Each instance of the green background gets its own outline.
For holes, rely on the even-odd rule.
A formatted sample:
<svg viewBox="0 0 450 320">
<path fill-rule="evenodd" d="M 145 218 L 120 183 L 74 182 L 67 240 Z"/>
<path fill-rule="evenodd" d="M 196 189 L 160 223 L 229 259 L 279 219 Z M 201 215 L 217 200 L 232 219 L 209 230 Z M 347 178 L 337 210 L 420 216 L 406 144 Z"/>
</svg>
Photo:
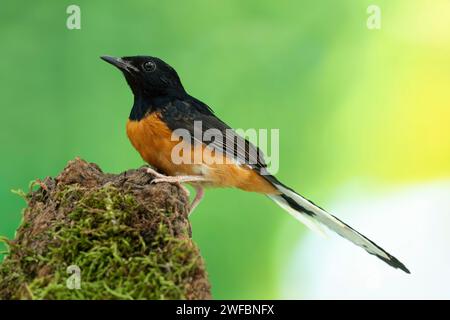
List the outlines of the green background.
<svg viewBox="0 0 450 320">
<path fill-rule="evenodd" d="M 362 180 L 374 181 L 379 188 L 450 177 L 449 45 L 450 15 L 445 1 L 376 1 L 382 10 L 382 26 L 380 30 L 368 30 L 366 8 L 373 1 L 263 1 L 259 0 L 207 1 L 129 1 L 121 3 L 108 1 L 3 1 L 0 6 L 0 98 L 1 114 L 0 203 L 0 234 L 12 237 L 19 223 L 24 201 L 9 191 L 18 188 L 26 189 L 32 179 L 57 175 L 69 160 L 77 156 L 98 164 L 107 172 L 120 172 L 144 164 L 125 136 L 125 125 L 132 103 L 132 96 L 121 75 L 98 57 L 105 54 L 117 56 L 145 54 L 160 57 L 176 68 L 188 92 L 211 106 L 219 117 L 235 128 L 280 128 L 280 179 L 324 207 L 349 183 Z M 279 282 L 287 259 L 306 229 L 265 197 L 236 190 L 208 190 L 205 198 L 192 217 L 193 235 L 205 258 L 215 298 L 281 298 Z M 70 3 L 81 6 L 81 30 L 68 30 L 66 8 Z"/>
</svg>

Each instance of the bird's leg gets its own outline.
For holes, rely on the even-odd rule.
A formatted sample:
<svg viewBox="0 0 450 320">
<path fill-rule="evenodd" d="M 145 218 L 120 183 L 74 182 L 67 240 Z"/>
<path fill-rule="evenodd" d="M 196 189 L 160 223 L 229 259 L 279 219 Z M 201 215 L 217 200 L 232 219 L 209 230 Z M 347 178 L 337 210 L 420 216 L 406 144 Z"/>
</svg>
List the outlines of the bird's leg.
<svg viewBox="0 0 450 320">
<path fill-rule="evenodd" d="M 157 183 L 165 182 L 175 184 L 181 188 L 186 194 L 189 197 L 190 192 L 186 187 L 182 185 L 182 183 L 189 182 L 204 182 L 209 180 L 201 176 L 190 176 L 186 175 L 178 176 L 167 176 L 160 173 L 151 168 L 147 168 L 147 173 L 151 174 L 156 177 L 151 181 L 152 184 Z M 196 194 L 190 206 L 189 215 L 193 212 L 202 199 L 204 195 L 204 188 L 198 185 L 195 185 Z"/>
<path fill-rule="evenodd" d="M 208 180 L 202 176 L 194 176 L 182 175 L 180 176 L 168 176 L 158 177 L 152 180 L 152 183 L 158 183 L 162 182 L 175 183 L 194 182 L 204 182 Z"/>
<path fill-rule="evenodd" d="M 187 188 L 182 185 L 182 183 L 191 182 L 202 182 L 209 181 L 209 180 L 201 176 L 190 176 L 185 175 L 181 176 L 166 176 L 158 178 L 153 179 L 150 183 L 159 183 L 164 182 L 177 184 L 179 186 L 185 191 L 189 198 L 190 191 Z M 197 199 L 197 193 L 196 196 L 194 200 L 195 201 L 195 207 L 201 199 Z M 202 198 L 203 195 L 203 191 L 199 193 Z M 191 208 L 190 212 L 192 212 L 192 205 Z M 198 190 L 197 188 L 197 192 L 198 194 Z"/>
<path fill-rule="evenodd" d="M 168 176 L 165 175 L 160 173 L 153 169 L 149 167 L 147 167 L 146 170 L 146 172 L 150 174 L 155 176 L 157 178 L 163 178 Z"/>
<path fill-rule="evenodd" d="M 204 195 L 204 188 L 200 186 L 195 186 L 196 194 L 196 195 L 190 206 L 189 215 L 189 217 L 202 199 Z"/>
<path fill-rule="evenodd" d="M 154 176 L 155 177 L 151 182 L 151 183 L 166 182 L 172 183 L 176 185 L 182 189 L 188 198 L 189 198 L 190 194 L 190 191 L 183 185 L 180 182 L 176 181 L 161 181 L 161 179 L 163 180 L 167 178 L 172 178 L 172 177 L 164 175 L 149 167 L 147 169 L 146 167 L 146 172 Z"/>
</svg>

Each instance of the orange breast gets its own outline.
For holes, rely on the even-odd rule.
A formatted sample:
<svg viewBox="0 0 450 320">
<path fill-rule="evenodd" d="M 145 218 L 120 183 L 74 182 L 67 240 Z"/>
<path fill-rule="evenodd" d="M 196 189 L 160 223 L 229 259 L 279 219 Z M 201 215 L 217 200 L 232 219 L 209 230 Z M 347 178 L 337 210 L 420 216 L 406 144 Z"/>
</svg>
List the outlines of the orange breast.
<svg viewBox="0 0 450 320">
<path fill-rule="evenodd" d="M 153 113 L 139 121 L 134 121 L 128 120 L 126 128 L 128 136 L 132 144 L 146 162 L 165 174 L 174 176 L 179 175 L 200 175 L 205 177 L 209 181 L 201 184 L 206 186 L 221 187 L 235 187 L 240 189 L 268 194 L 279 193 L 275 188 L 255 171 L 245 166 L 238 165 L 226 160 L 222 154 L 205 152 L 205 146 L 201 145 L 194 147 L 189 144 L 181 148 L 179 144 L 184 143 L 172 137 L 172 132 L 162 120 L 158 113 Z M 173 161 L 172 156 L 172 151 L 175 147 L 179 150 L 187 150 L 191 153 L 188 158 L 192 161 L 179 163 L 179 161 Z"/>
<path fill-rule="evenodd" d="M 128 120 L 126 128 L 128 137 L 135 148 L 140 154 L 145 161 L 157 169 L 168 175 L 176 175 L 175 169 L 171 159 L 171 151 L 173 147 L 178 142 L 174 141 L 171 141 L 171 131 L 160 118 L 157 113 L 152 113 L 152 114 L 139 121 Z"/>
</svg>

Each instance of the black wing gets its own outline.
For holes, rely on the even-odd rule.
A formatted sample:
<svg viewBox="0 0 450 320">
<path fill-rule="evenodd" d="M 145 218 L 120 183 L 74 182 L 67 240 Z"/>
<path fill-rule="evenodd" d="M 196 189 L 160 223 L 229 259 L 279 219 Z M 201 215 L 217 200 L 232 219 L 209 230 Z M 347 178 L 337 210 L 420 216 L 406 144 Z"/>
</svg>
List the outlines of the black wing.
<svg viewBox="0 0 450 320">
<path fill-rule="evenodd" d="M 203 143 L 207 145 L 217 152 L 224 154 L 236 161 L 238 164 L 247 165 L 254 169 L 265 171 L 267 166 L 264 160 L 264 156 L 261 150 L 260 150 L 250 142 L 237 134 L 233 129 L 216 117 L 208 106 L 195 98 L 189 97 L 188 99 L 180 100 L 175 100 L 168 104 L 162 109 L 161 114 L 162 119 L 172 131 L 178 129 L 185 129 L 190 133 L 191 139 L 191 143 Z M 204 133 L 211 129 L 218 130 L 221 134 L 221 140 L 215 136 L 210 142 L 204 138 Z M 201 132 L 201 137 L 196 137 L 194 133 L 195 127 L 197 132 Z"/>
</svg>

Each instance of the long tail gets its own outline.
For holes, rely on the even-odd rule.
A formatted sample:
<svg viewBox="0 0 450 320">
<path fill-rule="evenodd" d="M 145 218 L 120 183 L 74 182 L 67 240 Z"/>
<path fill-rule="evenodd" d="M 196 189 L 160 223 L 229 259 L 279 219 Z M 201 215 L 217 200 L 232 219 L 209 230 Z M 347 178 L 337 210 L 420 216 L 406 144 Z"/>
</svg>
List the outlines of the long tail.
<svg viewBox="0 0 450 320">
<path fill-rule="evenodd" d="M 337 218 L 303 197 L 290 188 L 284 185 L 272 176 L 265 176 L 265 178 L 275 186 L 282 194 L 276 195 L 267 195 L 276 203 L 297 219 L 316 231 L 322 231 L 320 223 L 327 227 L 341 236 L 355 244 L 363 248 L 369 253 L 376 256 L 394 268 L 398 268 L 409 274 L 410 272 L 406 266 L 372 241 Z"/>
</svg>

